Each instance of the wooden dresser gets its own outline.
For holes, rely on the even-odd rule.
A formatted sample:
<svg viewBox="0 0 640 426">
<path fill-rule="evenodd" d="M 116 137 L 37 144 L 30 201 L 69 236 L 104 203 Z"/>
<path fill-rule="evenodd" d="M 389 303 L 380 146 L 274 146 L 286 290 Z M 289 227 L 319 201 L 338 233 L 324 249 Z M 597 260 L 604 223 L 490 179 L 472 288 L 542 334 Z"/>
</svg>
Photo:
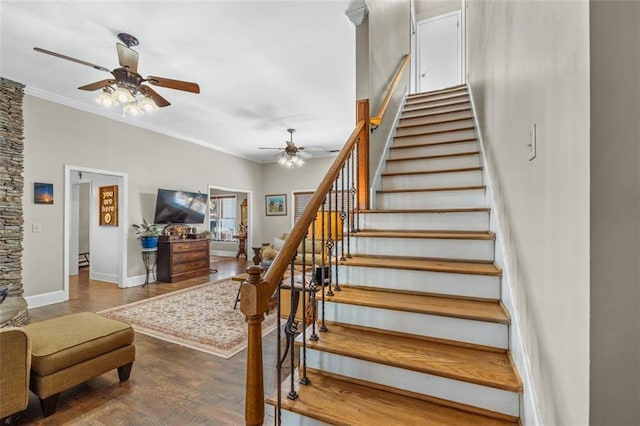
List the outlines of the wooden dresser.
<svg viewBox="0 0 640 426">
<path fill-rule="evenodd" d="M 183 240 L 159 241 L 158 246 L 157 273 L 158 281 L 167 282 L 174 282 L 209 274 L 210 268 L 210 243 L 209 239 L 185 239 Z"/>
</svg>

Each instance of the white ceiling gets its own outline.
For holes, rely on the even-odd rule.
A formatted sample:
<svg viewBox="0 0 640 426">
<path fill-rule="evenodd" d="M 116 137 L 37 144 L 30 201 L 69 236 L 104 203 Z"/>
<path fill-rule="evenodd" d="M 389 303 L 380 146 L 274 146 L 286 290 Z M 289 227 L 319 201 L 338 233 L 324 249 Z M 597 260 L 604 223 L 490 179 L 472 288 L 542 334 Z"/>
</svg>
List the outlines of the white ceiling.
<svg viewBox="0 0 640 426">
<path fill-rule="evenodd" d="M 273 162 L 276 151 L 258 150 L 259 146 L 284 146 L 289 137 L 286 128 L 295 128 L 294 141 L 298 146 L 318 146 L 328 150 L 342 147 L 354 126 L 355 80 L 355 30 L 344 14 L 350 2 L 336 0 L 242 1 L 53 1 L 0 0 L 0 75 L 27 85 L 28 93 L 154 130 L 260 162 Z M 201 93 L 195 94 L 154 86 L 172 105 L 138 118 L 122 117 L 121 113 L 100 107 L 94 102 L 99 92 L 79 91 L 76 87 L 111 77 L 109 73 L 33 51 L 36 46 L 112 69 L 118 67 L 115 43 L 119 32 L 127 32 L 139 38 L 139 73 L 200 83 Z M 320 149 L 313 156 L 326 155 Z"/>
</svg>

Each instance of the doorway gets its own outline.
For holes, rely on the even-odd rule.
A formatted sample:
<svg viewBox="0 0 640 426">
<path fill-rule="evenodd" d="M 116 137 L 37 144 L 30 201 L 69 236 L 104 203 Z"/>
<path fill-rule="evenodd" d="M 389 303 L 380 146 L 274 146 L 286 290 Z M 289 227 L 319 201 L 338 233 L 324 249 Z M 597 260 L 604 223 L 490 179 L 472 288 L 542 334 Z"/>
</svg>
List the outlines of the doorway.
<svg viewBox="0 0 640 426">
<path fill-rule="evenodd" d="M 418 22 L 417 29 L 416 86 L 417 92 L 425 92 L 462 84 L 462 41 L 460 11 L 456 11 Z"/>
<path fill-rule="evenodd" d="M 128 179 L 127 174 L 77 166 L 65 165 L 64 196 L 64 291 L 67 300 L 69 296 L 69 276 L 77 274 L 81 257 L 88 263 L 90 279 L 115 283 L 122 288 L 126 286 L 127 248 L 126 240 Z M 99 187 L 118 185 L 118 219 L 117 226 L 99 226 Z M 85 257 L 79 253 L 88 253 Z"/>
<path fill-rule="evenodd" d="M 239 254 L 247 255 L 247 249 L 252 247 L 253 237 L 252 209 L 253 203 L 252 192 L 239 189 L 209 185 L 209 197 L 208 222 L 211 233 L 211 254 L 226 257 L 235 257 Z"/>
</svg>

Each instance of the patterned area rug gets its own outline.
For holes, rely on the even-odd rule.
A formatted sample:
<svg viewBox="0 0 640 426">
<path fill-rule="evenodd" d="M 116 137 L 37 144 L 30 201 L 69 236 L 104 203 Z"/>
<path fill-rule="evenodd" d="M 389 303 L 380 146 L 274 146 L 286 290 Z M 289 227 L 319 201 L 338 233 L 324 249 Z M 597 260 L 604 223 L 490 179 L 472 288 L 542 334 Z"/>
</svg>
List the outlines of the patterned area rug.
<svg viewBox="0 0 640 426">
<path fill-rule="evenodd" d="M 238 303 L 238 310 L 233 309 L 239 283 L 230 279 L 196 286 L 98 312 L 105 316 L 130 323 L 136 331 L 157 338 L 228 359 L 245 348 L 247 344 L 247 325 Z M 276 328 L 276 314 L 267 315 L 263 324 L 263 336 Z"/>
</svg>

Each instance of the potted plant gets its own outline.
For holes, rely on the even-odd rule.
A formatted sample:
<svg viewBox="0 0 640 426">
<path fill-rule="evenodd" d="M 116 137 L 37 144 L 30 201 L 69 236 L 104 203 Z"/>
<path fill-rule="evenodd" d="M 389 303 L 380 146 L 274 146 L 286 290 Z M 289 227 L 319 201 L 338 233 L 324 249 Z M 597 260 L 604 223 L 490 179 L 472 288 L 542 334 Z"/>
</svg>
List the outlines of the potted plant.
<svg viewBox="0 0 640 426">
<path fill-rule="evenodd" d="M 205 229 L 199 233 L 202 238 L 208 239 L 210 240 L 212 235 L 211 231 L 209 229 Z"/>
<path fill-rule="evenodd" d="M 157 248 L 158 242 L 158 238 L 161 234 L 161 231 L 158 225 L 153 223 L 148 223 L 143 217 L 143 224 L 133 224 L 132 226 L 136 229 L 136 233 L 138 237 L 141 241 L 143 249 L 153 249 Z"/>
</svg>

